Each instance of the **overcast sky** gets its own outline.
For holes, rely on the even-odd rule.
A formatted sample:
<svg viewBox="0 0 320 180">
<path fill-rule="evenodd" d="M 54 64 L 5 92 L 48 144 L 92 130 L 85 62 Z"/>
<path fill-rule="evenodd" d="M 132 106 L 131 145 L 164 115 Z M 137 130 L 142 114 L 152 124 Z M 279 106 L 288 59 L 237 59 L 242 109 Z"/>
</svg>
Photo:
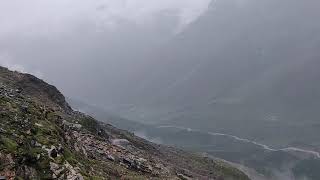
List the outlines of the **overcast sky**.
<svg viewBox="0 0 320 180">
<path fill-rule="evenodd" d="M 160 31 L 162 25 L 175 28 L 175 32 L 180 30 L 199 16 L 206 10 L 212 0 L 27 0 L 0 0 L 0 42 L 0 65 L 9 67 L 11 69 L 34 74 L 47 80 L 46 74 L 42 72 L 47 70 L 36 68 L 30 68 L 31 64 L 35 64 L 41 60 L 32 60 L 25 55 L 23 60 L 17 60 L 16 52 L 20 45 L 33 46 L 38 39 L 48 39 L 48 41 L 55 41 L 63 36 L 67 37 L 72 36 L 84 27 L 90 26 L 90 31 L 104 32 L 104 36 L 114 36 L 113 29 L 120 36 L 132 33 L 128 36 L 135 36 L 137 30 L 130 30 L 130 28 L 119 25 L 119 22 L 126 21 L 146 29 L 141 30 L 141 34 L 151 33 L 159 33 L 153 31 Z M 167 22 L 169 19 L 159 20 L 158 14 L 161 12 L 171 13 L 170 17 L 173 22 Z M 123 39 L 116 37 L 111 39 L 109 44 L 120 41 L 124 42 L 129 39 Z M 147 29 L 149 26 L 158 26 L 152 28 L 156 30 Z M 13 44 L 9 49 L 8 45 L 9 43 Z M 26 51 L 24 47 L 20 50 Z M 33 47 L 34 50 L 39 48 Z M 153 23 L 157 25 L 150 25 Z M 99 44 L 90 40 L 94 43 Z"/>
<path fill-rule="evenodd" d="M 99 28 L 115 27 L 117 19 L 124 19 L 133 21 L 136 23 L 144 23 L 152 20 L 153 15 L 160 11 L 171 10 L 178 12 L 181 24 L 189 23 L 202 13 L 207 7 L 211 0 L 27 0 L 0 0 L 0 38 L 9 34 L 30 35 L 47 35 L 53 33 L 60 33 L 65 31 L 74 25 L 84 20 L 89 20 L 95 22 Z"/>
<path fill-rule="evenodd" d="M 298 57 L 291 52 L 300 52 L 295 49 L 317 48 L 319 25 L 319 0 L 199 0 L 0 0 L 0 65 L 16 70 L 33 74 L 56 86 L 67 96 L 104 106 L 140 103 L 143 107 L 150 102 L 156 104 L 165 97 L 175 106 L 180 106 L 180 102 L 199 100 L 200 105 L 209 98 L 216 97 L 213 93 L 218 91 L 225 92 L 224 87 L 234 86 L 237 95 L 243 92 L 247 92 L 248 83 L 238 88 L 238 79 L 246 79 L 248 70 L 239 71 L 239 67 L 247 68 L 247 64 L 259 64 L 277 62 L 283 59 L 291 60 Z M 171 108 L 168 103 L 163 101 L 164 112 Z M 179 34 L 175 33 L 182 27 L 186 28 Z M 150 107 L 158 112 L 160 107 Z M 174 98 L 167 98 L 169 92 Z M 314 53 L 305 52 L 309 57 Z M 198 97 L 198 93 L 202 95 L 202 99 Z M 208 5 L 214 1 L 214 6 Z M 238 89 L 245 89 L 239 93 Z M 253 73 L 257 69 L 252 68 Z M 148 106 L 148 112 L 152 112 Z"/>
<path fill-rule="evenodd" d="M 101 91 L 108 89 L 110 95 L 124 88 L 128 81 L 131 71 L 138 71 L 138 67 L 133 68 L 133 66 L 144 66 L 138 56 L 156 48 L 160 41 L 167 40 L 195 20 L 207 10 L 211 0 L 27 0 L 0 0 L 0 65 L 10 69 L 33 74 L 56 86 L 68 96 L 73 94 L 80 87 L 92 83 L 93 88 L 99 89 L 96 84 L 105 84 L 108 88 L 100 87 Z M 85 95 L 78 94 L 74 95 L 82 99 Z M 98 80 L 102 77 L 105 81 Z M 94 85 L 93 81 L 97 81 Z"/>
</svg>

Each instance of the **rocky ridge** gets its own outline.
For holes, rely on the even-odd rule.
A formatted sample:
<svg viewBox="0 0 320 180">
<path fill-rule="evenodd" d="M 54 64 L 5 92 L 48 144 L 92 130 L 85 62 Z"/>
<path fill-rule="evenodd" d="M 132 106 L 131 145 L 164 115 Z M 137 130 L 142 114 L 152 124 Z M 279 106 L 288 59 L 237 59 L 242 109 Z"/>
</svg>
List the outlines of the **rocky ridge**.
<svg viewBox="0 0 320 180">
<path fill-rule="evenodd" d="M 82 113 L 73 111 L 65 100 L 64 96 L 54 87 L 31 75 L 10 71 L 5 68 L 0 68 L 0 175 L 10 179 L 68 179 L 72 180 L 93 179 L 192 179 L 245 180 L 249 178 L 240 171 L 223 162 L 172 148 L 151 143 L 129 132 L 118 129 L 109 124 L 105 124 L 97 121 L 91 117 Z"/>
</svg>

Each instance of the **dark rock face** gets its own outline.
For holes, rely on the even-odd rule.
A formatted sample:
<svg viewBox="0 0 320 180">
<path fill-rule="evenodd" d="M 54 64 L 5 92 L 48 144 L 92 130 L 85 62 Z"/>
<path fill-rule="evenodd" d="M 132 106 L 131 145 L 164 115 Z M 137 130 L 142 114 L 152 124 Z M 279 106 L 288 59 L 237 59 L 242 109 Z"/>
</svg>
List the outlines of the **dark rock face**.
<svg viewBox="0 0 320 180">
<path fill-rule="evenodd" d="M 50 153 L 50 157 L 55 158 L 58 156 L 58 153 L 56 149 L 52 149 Z"/>
</svg>

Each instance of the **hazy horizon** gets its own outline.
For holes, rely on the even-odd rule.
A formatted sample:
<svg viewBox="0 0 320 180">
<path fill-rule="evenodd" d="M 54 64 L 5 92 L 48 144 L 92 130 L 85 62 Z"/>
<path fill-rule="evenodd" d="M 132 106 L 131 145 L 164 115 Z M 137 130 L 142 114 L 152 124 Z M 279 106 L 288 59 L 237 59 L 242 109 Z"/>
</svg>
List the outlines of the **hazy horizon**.
<svg viewBox="0 0 320 180">
<path fill-rule="evenodd" d="M 244 166 L 246 171 L 253 171 L 267 179 L 278 180 L 319 179 L 320 155 L 319 133 L 320 129 L 320 85 L 317 83 L 320 77 L 320 0 L 144 0 L 31 0 L 27 1 L 13 0 L 1 0 L 0 5 L 0 65 L 10 69 L 32 74 L 54 85 L 66 96 L 73 107 L 95 117 L 99 120 L 129 131 L 152 142 L 178 147 L 186 150 L 204 154 L 209 157 L 217 157 Z"/>
</svg>

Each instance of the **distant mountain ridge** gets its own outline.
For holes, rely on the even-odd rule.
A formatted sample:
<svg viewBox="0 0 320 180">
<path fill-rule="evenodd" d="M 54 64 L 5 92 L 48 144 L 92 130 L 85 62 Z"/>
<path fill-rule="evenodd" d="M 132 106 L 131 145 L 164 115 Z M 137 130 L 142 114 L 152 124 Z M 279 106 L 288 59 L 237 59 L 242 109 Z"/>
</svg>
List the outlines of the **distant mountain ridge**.
<svg viewBox="0 0 320 180">
<path fill-rule="evenodd" d="M 222 0 L 213 2 L 207 13 L 206 13 L 170 42 L 148 57 L 151 62 L 138 84 L 140 88 L 135 96 L 136 100 L 132 103 L 136 112 L 125 108 L 119 108 L 120 114 L 124 114 L 131 119 L 151 121 L 162 124 L 184 126 L 231 133 L 249 138 L 252 137 L 272 143 L 273 140 L 265 140 L 266 135 L 281 137 L 295 137 L 283 141 L 287 143 L 304 140 L 315 144 L 319 113 L 319 85 L 315 82 L 320 76 L 319 67 L 320 29 L 320 25 L 317 21 L 320 17 L 318 9 L 320 1 L 312 0 L 308 1 L 292 0 L 273 0 L 251 1 Z M 305 128 L 303 138 L 294 136 L 295 131 L 300 128 Z"/>
<path fill-rule="evenodd" d="M 320 46 L 317 40 L 319 25 L 315 19 L 320 16 L 313 15 L 313 9 L 309 10 L 303 7 L 316 6 L 317 1 L 310 1 L 303 3 L 299 1 L 263 1 L 247 3 L 244 7 L 238 7 L 236 1 L 228 0 L 226 1 L 215 1 L 207 13 L 201 17 L 175 39 L 166 45 L 154 58 L 158 63 L 150 68 L 150 80 L 143 84 L 145 88 L 141 93 L 148 95 L 149 91 L 157 98 L 150 98 L 149 103 L 173 103 L 177 100 L 176 106 L 190 101 L 194 104 L 204 105 L 203 101 L 214 98 L 233 96 L 247 96 L 257 87 L 250 87 L 261 80 L 260 85 L 271 86 L 270 82 L 278 79 L 288 73 L 303 61 L 307 63 L 318 56 L 316 49 Z M 283 12 L 287 4 L 293 7 L 293 12 Z M 300 15 L 294 12 L 301 10 L 304 16 L 299 19 Z M 245 89 L 251 91 L 243 95 Z M 270 12 L 274 12 L 269 17 Z"/>
</svg>

